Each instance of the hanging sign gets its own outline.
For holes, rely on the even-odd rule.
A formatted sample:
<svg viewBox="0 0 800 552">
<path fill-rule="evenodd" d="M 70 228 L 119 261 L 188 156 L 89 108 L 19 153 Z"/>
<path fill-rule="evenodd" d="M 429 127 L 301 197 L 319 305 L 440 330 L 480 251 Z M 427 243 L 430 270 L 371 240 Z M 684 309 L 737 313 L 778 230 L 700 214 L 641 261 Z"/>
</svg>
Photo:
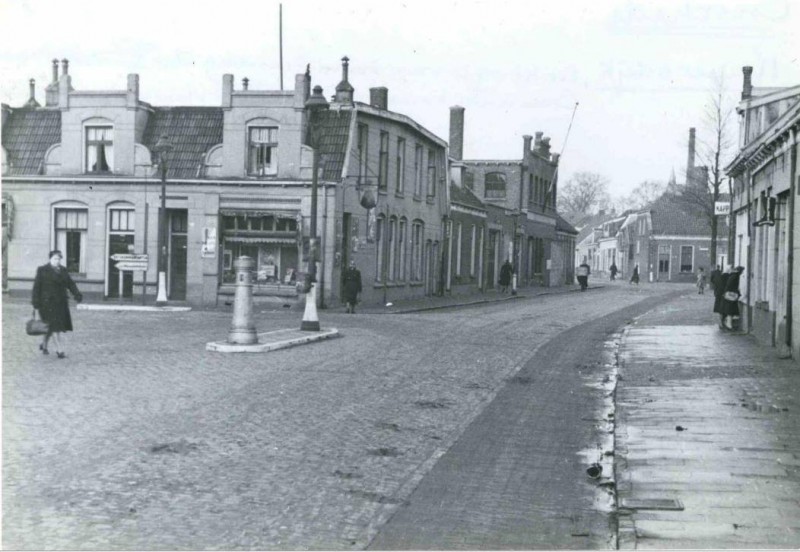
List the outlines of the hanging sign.
<svg viewBox="0 0 800 552">
<path fill-rule="evenodd" d="M 717 201 L 714 206 L 715 212 L 714 214 L 718 216 L 726 215 L 730 215 L 730 203 L 722 201 L 723 202 Z"/>
</svg>

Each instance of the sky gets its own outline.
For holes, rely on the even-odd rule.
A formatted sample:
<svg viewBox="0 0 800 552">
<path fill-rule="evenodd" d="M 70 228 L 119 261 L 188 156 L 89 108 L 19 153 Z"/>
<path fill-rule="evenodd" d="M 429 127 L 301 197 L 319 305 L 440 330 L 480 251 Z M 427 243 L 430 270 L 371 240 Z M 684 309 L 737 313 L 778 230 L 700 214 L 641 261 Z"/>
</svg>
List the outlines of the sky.
<svg viewBox="0 0 800 552">
<path fill-rule="evenodd" d="M 520 159 L 524 135 L 542 131 L 551 138 L 552 151 L 563 152 L 559 180 L 563 182 L 579 171 L 596 172 L 609 179 L 611 193 L 621 197 L 645 180 L 666 181 L 674 170 L 682 182 L 689 128 L 696 126 L 700 142 L 706 135 L 705 108 L 719 82 L 731 107 L 740 99 L 743 65 L 754 66 L 753 86 L 792 86 L 800 83 L 800 0 L 672 0 L 444 1 L 434 0 L 321 2 L 312 0 L 138 1 L 94 0 L 0 0 L 0 101 L 18 107 L 28 99 L 28 79 L 36 78 L 38 102 L 44 103 L 44 87 L 51 79 L 51 59 L 69 58 L 73 86 L 80 90 L 124 90 L 128 73 L 140 74 L 141 99 L 155 105 L 221 105 L 222 74 L 233 73 L 237 89 L 243 76 L 250 78 L 250 89 L 279 89 L 279 3 L 283 6 L 284 88 L 292 89 L 295 75 L 311 65 L 312 84 L 322 86 L 329 97 L 341 77 L 341 56 L 350 57 L 350 79 L 357 100 L 369 102 L 369 87 L 386 86 L 389 90 L 389 109 L 408 115 L 446 141 L 449 130 L 449 106 L 466 107 L 464 156 L 468 159 Z"/>
</svg>

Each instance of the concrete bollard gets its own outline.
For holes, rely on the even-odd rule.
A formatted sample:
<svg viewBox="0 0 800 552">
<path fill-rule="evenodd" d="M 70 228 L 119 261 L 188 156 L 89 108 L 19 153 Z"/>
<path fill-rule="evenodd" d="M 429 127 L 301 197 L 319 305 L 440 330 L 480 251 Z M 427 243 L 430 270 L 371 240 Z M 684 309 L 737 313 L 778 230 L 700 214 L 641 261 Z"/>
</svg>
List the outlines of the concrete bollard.
<svg viewBox="0 0 800 552">
<path fill-rule="evenodd" d="M 258 342 L 258 338 L 253 320 L 252 281 L 252 272 L 255 265 L 254 259 L 246 256 L 241 256 L 235 260 L 233 264 L 236 275 L 233 317 L 232 323 L 227 342 L 234 344 L 254 344 Z"/>
</svg>

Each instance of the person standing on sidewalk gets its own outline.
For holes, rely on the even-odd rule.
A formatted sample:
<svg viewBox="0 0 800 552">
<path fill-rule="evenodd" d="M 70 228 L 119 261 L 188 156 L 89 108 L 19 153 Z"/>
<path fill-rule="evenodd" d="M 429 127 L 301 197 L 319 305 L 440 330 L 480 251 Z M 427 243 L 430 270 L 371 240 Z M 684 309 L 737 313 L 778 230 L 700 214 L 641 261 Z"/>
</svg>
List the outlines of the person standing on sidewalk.
<svg viewBox="0 0 800 552">
<path fill-rule="evenodd" d="M 508 287 L 511 283 L 513 272 L 513 267 L 508 259 L 507 259 L 501 267 L 500 272 L 499 283 L 501 287 L 501 293 L 506 293 Z"/>
<path fill-rule="evenodd" d="M 698 289 L 698 294 L 704 294 L 704 290 L 706 285 L 706 276 L 703 268 L 699 268 L 696 285 Z"/>
<path fill-rule="evenodd" d="M 716 265 L 714 269 L 711 272 L 709 276 L 709 281 L 710 285 L 716 296 L 716 291 L 719 286 L 720 288 L 720 281 L 722 274 L 720 267 L 720 265 Z"/>
<path fill-rule="evenodd" d="M 639 268 L 637 263 L 634 267 L 633 271 L 632 276 L 629 283 L 638 285 L 639 283 Z"/>
<path fill-rule="evenodd" d="M 714 292 L 715 300 L 713 312 L 720 315 L 719 327 L 723 330 L 726 330 L 725 321 L 725 315 L 723 312 L 723 305 L 724 301 L 723 296 L 725 292 L 725 288 L 731 272 L 731 268 L 728 264 L 720 275 L 714 288 Z"/>
<path fill-rule="evenodd" d="M 71 293 L 77 302 L 82 302 L 82 296 L 65 267 L 61 266 L 62 254 L 58 249 L 50 252 L 50 262 L 37 268 L 32 295 L 32 304 L 34 309 L 38 310 L 42 320 L 48 324 L 48 333 L 44 335 L 43 340 L 39 347 L 43 354 L 49 354 L 48 345 L 52 336 L 56 348 L 57 358 L 62 359 L 66 357 L 63 347 L 62 334 L 73 330 L 68 301 L 67 290 Z"/>
<path fill-rule="evenodd" d="M 586 290 L 588 286 L 588 278 L 591 272 L 589 265 L 588 266 L 587 262 L 585 257 L 581 265 L 579 265 L 577 272 L 577 278 L 582 292 Z"/>
<path fill-rule="evenodd" d="M 615 263 L 613 261 L 611 266 L 609 270 L 610 274 L 610 279 L 611 281 L 615 281 L 617 273 L 618 273 L 618 269 Z"/>
<path fill-rule="evenodd" d="M 360 271 L 356 267 L 355 262 L 351 260 L 349 267 L 345 272 L 343 280 L 344 288 L 344 299 L 347 305 L 346 313 L 355 313 L 355 307 L 358 301 L 358 296 L 362 290 L 362 284 Z"/>
<path fill-rule="evenodd" d="M 740 312 L 738 303 L 741 295 L 739 290 L 740 276 L 744 269 L 742 266 L 737 266 L 731 273 L 727 280 L 722 298 L 722 314 L 726 317 L 731 317 L 731 323 L 729 327 L 723 319 L 723 329 L 730 330 L 734 329 L 732 317 L 739 316 Z"/>
</svg>

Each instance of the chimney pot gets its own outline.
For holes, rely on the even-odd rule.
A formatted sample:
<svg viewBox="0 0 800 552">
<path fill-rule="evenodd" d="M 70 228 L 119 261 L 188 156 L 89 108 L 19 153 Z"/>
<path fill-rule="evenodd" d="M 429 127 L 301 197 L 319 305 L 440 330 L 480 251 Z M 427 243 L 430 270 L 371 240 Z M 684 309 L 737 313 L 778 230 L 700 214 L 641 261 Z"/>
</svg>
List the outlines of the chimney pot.
<svg viewBox="0 0 800 552">
<path fill-rule="evenodd" d="M 533 138 L 531 135 L 523 135 L 524 151 L 526 154 L 530 151 L 531 147 L 531 143 Z"/>
<path fill-rule="evenodd" d="M 742 68 L 743 76 L 743 86 L 741 96 L 742 99 L 747 99 L 751 97 L 752 93 L 752 78 L 753 66 L 745 66 Z"/>
<path fill-rule="evenodd" d="M 349 58 L 345 55 L 342 59 L 342 80 L 336 87 L 335 101 L 339 103 L 348 104 L 353 104 L 353 95 L 354 89 L 348 80 L 349 66 Z"/>
<path fill-rule="evenodd" d="M 65 58 L 63 59 L 62 60 L 62 71 L 63 75 L 68 75 L 69 61 L 69 60 Z"/>
<path fill-rule="evenodd" d="M 30 94 L 30 98 L 33 99 L 35 98 L 35 79 L 31 78 L 29 81 Z"/>
<path fill-rule="evenodd" d="M 459 161 L 463 160 L 464 121 L 465 108 L 457 105 L 450 107 L 450 122 L 449 137 L 450 157 Z"/>
<path fill-rule="evenodd" d="M 537 131 L 536 133 L 535 131 L 534 147 L 538 149 L 539 145 L 540 146 L 543 134 L 543 132 L 541 131 Z"/>
<path fill-rule="evenodd" d="M 242 80 L 242 84 L 243 90 L 247 91 L 248 90 L 249 80 L 246 76 Z"/>
<path fill-rule="evenodd" d="M 375 87 L 370 89 L 370 105 L 378 109 L 384 110 L 388 110 L 388 89 L 385 87 Z"/>
<path fill-rule="evenodd" d="M 52 82 L 54 83 L 58 82 L 58 68 L 59 64 L 58 59 L 54 58 L 52 61 Z"/>
</svg>

